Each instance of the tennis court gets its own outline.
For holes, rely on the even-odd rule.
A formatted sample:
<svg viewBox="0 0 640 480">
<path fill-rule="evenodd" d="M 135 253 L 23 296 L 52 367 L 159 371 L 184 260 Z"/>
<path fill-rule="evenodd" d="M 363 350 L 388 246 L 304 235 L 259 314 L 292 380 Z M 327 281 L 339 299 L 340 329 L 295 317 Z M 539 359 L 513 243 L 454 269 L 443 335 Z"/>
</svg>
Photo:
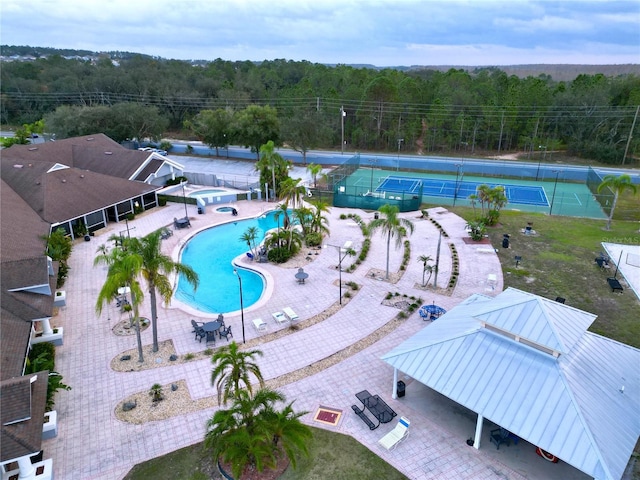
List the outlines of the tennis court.
<svg viewBox="0 0 640 480">
<path fill-rule="evenodd" d="M 423 195 L 448 198 L 460 197 L 465 198 L 477 193 L 477 188 L 485 182 L 436 180 L 430 179 L 417 179 L 404 177 L 388 176 L 375 189 L 375 193 L 388 192 L 403 192 L 414 193 L 418 192 L 421 183 L 423 187 Z M 509 203 L 517 204 L 549 207 L 549 202 L 543 188 L 539 186 L 528 186 L 498 183 L 489 185 L 490 187 L 503 186 Z"/>
<path fill-rule="evenodd" d="M 508 200 L 506 209 L 512 209 L 560 215 L 581 216 L 593 218 L 607 218 L 602 207 L 585 184 L 562 182 L 562 174 L 558 182 L 548 180 L 535 182 L 531 180 L 479 177 L 472 174 L 464 174 L 459 177 L 444 174 L 413 172 L 402 175 L 380 168 L 356 168 L 345 177 L 347 188 L 354 188 L 353 192 L 367 199 L 376 198 L 385 200 L 411 197 L 417 195 L 422 191 L 422 203 L 446 205 L 456 204 L 472 206 L 469 195 L 476 194 L 478 185 L 503 186 Z"/>
</svg>

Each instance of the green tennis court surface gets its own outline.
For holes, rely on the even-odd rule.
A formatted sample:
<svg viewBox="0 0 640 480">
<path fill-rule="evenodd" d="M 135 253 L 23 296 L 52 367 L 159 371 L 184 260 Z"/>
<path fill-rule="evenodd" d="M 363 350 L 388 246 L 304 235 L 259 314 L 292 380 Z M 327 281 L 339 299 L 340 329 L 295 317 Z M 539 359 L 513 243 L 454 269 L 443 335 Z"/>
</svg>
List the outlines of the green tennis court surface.
<svg viewBox="0 0 640 480">
<path fill-rule="evenodd" d="M 372 195 L 383 198 L 387 193 L 417 193 L 422 185 L 422 203 L 450 205 L 455 201 L 457 205 L 472 205 L 469 196 L 476 193 L 478 185 L 504 186 L 508 202 L 504 209 L 528 211 L 561 215 L 594 218 L 607 218 L 602 208 L 587 186 L 581 183 L 564 183 L 561 178 L 558 182 L 483 177 L 465 174 L 456 180 L 455 176 L 439 174 L 412 172 L 401 176 L 395 171 L 386 171 L 382 169 L 359 168 L 346 179 L 349 185 L 361 188 L 364 195 Z"/>
</svg>

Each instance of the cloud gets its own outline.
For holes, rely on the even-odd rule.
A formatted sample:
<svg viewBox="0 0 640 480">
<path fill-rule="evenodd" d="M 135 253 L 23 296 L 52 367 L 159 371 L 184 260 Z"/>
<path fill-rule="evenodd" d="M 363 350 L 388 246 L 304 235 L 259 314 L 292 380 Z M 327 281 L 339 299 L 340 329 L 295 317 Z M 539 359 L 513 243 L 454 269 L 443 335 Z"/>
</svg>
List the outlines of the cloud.
<svg viewBox="0 0 640 480">
<path fill-rule="evenodd" d="M 566 62 L 570 59 L 593 59 L 589 63 L 640 63 L 640 37 L 637 26 L 640 22 L 640 5 L 637 1 L 449 0 L 214 0 L 84 0 L 2 0 L 0 25 L 3 44 L 83 49 L 98 51 L 130 51 L 168 58 L 189 59 L 261 60 L 279 58 L 326 63 L 355 63 L 388 66 L 442 63 L 463 65 L 532 63 L 532 59 L 544 63 Z"/>
</svg>

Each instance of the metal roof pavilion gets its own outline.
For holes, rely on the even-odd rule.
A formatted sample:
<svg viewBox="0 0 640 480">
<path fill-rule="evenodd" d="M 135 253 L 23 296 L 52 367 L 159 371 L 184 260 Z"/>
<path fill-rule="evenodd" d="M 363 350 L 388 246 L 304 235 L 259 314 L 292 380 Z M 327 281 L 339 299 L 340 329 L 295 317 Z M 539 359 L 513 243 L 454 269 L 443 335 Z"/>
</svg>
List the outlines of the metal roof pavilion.
<svg viewBox="0 0 640 480">
<path fill-rule="evenodd" d="M 640 350 L 587 331 L 596 315 L 510 287 L 494 298 L 474 295 L 386 354 L 381 358 L 395 368 L 395 379 L 400 371 L 475 412 L 479 417 L 474 446 L 479 449 L 482 418 L 486 418 L 532 444 L 537 446 L 596 479 L 620 480 L 640 434 Z"/>
</svg>

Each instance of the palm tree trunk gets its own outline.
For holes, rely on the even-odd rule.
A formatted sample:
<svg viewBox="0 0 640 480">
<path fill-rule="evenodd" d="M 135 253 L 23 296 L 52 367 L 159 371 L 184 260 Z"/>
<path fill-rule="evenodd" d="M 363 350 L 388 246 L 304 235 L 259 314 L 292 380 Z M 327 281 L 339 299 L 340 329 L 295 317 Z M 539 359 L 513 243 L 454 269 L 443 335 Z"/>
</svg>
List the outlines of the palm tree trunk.
<svg viewBox="0 0 640 480">
<path fill-rule="evenodd" d="M 134 321 L 136 333 L 137 345 L 139 358 L 138 362 L 143 363 L 144 361 L 142 345 L 140 327 L 139 308 L 134 304 Z M 132 304 L 133 303 L 133 293 L 132 296 Z"/>
<path fill-rule="evenodd" d="M 386 275 L 387 276 L 384 278 L 388 280 L 389 276 L 389 269 L 390 249 L 391 231 L 389 230 L 388 234 L 387 243 L 387 249 L 386 268 Z"/>
<path fill-rule="evenodd" d="M 149 288 L 150 297 L 151 305 L 151 320 L 152 324 L 153 346 L 153 352 L 157 352 L 159 350 L 158 339 L 157 313 L 156 294 L 156 290 L 154 285 L 150 285 Z"/>
<path fill-rule="evenodd" d="M 608 218 L 606 226 L 606 230 L 610 230 L 614 213 L 616 206 L 618 198 L 618 191 L 614 192 L 614 197 L 611 209 L 610 208 L 610 213 Z"/>
</svg>

